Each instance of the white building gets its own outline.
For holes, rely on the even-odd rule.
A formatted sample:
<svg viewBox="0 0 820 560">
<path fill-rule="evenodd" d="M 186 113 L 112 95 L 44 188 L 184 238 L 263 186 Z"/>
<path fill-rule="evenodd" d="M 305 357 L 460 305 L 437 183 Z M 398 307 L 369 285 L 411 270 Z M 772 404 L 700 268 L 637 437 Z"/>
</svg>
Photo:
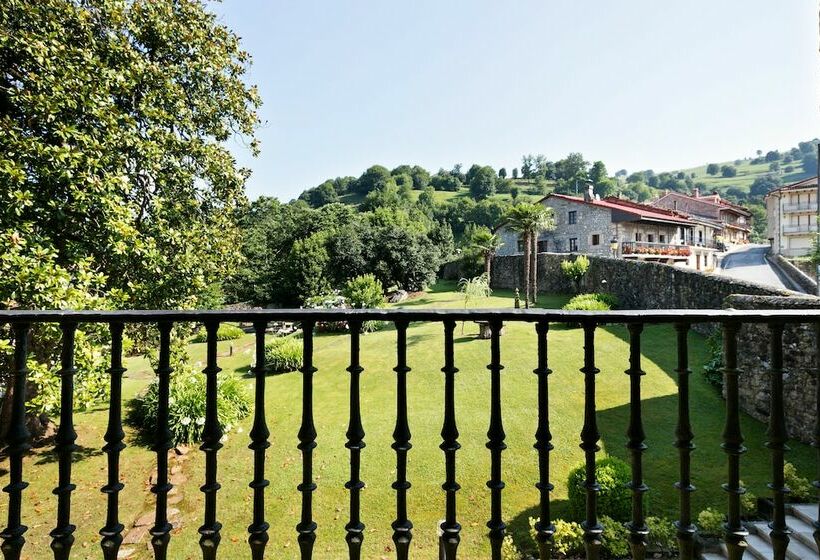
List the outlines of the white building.
<svg viewBox="0 0 820 560">
<path fill-rule="evenodd" d="M 773 252 L 788 257 L 804 256 L 811 253 L 813 242 L 817 234 L 818 201 L 817 196 L 817 178 L 813 177 L 770 191 L 766 196 L 766 201 L 768 224 L 768 237 L 771 243 Z"/>
</svg>

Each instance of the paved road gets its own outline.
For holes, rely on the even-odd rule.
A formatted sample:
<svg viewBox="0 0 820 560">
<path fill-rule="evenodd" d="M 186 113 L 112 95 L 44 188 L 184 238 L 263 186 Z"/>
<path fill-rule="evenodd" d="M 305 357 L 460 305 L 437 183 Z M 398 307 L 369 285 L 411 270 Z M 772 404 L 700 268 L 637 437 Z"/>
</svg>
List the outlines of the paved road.
<svg viewBox="0 0 820 560">
<path fill-rule="evenodd" d="M 723 259 L 721 273 L 739 279 L 764 284 L 771 287 L 782 289 L 789 289 L 765 258 L 769 245 L 748 245 L 728 253 Z"/>
</svg>

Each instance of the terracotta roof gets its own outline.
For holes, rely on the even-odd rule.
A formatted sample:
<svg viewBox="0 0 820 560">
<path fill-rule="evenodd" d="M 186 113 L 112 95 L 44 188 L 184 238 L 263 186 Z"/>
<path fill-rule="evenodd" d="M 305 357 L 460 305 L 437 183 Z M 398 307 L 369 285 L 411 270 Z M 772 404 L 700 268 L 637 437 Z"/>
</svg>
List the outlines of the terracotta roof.
<svg viewBox="0 0 820 560">
<path fill-rule="evenodd" d="M 626 200 L 613 197 L 608 197 L 602 200 L 596 200 L 588 201 L 583 198 L 555 193 L 551 193 L 539 201 L 540 202 L 551 197 L 555 197 L 574 202 L 612 209 L 636 215 L 641 219 L 657 220 L 670 222 L 687 225 L 691 225 L 691 222 L 685 217 L 674 212 Z"/>
<path fill-rule="evenodd" d="M 660 197 L 658 201 L 668 196 L 677 196 L 677 197 L 690 199 L 694 201 L 720 208 L 729 208 L 744 214 L 751 217 L 751 213 L 746 208 L 729 202 L 719 197 L 719 195 L 706 195 L 697 197 L 683 193 L 677 192 L 669 192 Z"/>
</svg>

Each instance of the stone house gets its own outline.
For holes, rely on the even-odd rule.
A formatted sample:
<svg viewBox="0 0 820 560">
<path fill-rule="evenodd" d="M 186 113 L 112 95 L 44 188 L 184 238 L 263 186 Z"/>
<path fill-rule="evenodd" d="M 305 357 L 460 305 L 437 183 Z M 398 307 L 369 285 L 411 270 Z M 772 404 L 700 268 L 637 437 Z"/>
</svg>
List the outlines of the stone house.
<svg viewBox="0 0 820 560">
<path fill-rule="evenodd" d="M 538 202 L 552 209 L 556 227 L 553 231 L 540 233 L 538 240 L 538 252 L 577 253 L 601 256 L 615 256 L 629 259 L 674 264 L 699 269 L 713 268 L 716 264 L 715 249 L 688 244 L 695 236 L 696 229 L 705 226 L 677 213 L 614 197 L 600 198 L 594 195 L 591 186 L 583 198 L 553 193 Z M 502 256 L 519 254 L 524 251 L 523 242 L 519 235 L 502 224 L 496 230 L 504 244 L 497 254 Z"/>
<path fill-rule="evenodd" d="M 767 222 L 768 237 L 771 243 L 773 253 L 789 257 L 805 256 L 811 252 L 813 241 L 817 233 L 817 217 L 818 213 L 817 192 L 817 177 L 813 177 L 772 190 L 766 196 Z"/>
<path fill-rule="evenodd" d="M 692 195 L 676 192 L 667 192 L 658 199 L 650 203 L 652 206 L 680 213 L 697 220 L 704 222 L 703 227 L 712 229 L 711 236 L 715 246 L 723 245 L 748 244 L 751 230 L 751 213 L 745 208 L 725 201 L 715 192 L 709 195 L 701 195 L 699 189 L 695 188 Z M 711 233 L 704 228 L 704 244 Z"/>
</svg>

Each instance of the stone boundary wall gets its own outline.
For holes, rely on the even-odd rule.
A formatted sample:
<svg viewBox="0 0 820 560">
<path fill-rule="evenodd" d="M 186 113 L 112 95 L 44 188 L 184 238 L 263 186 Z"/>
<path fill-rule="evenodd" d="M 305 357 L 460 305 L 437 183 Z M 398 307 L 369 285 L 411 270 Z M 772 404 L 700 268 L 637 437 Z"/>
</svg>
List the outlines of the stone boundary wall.
<svg viewBox="0 0 820 560">
<path fill-rule="evenodd" d="M 609 292 L 618 298 L 623 309 L 673 309 L 677 308 L 720 309 L 725 299 L 732 294 L 742 294 L 768 296 L 786 296 L 803 295 L 787 290 L 780 290 L 715 274 L 701 272 L 662 264 L 607 257 L 589 256 L 590 268 L 582 283 L 581 292 Z M 550 253 L 538 253 L 538 292 L 561 293 L 572 293 L 574 288 L 560 270 L 560 261 L 575 259 L 576 255 Z M 500 256 L 493 259 L 491 284 L 492 288 L 513 289 L 517 287 L 524 291 L 524 265 L 522 256 Z"/>
<path fill-rule="evenodd" d="M 805 292 L 809 294 L 817 294 L 817 285 L 816 281 L 781 255 L 770 255 L 769 258 L 774 260 L 775 264 L 795 285 L 799 286 Z"/>
<path fill-rule="evenodd" d="M 817 379 L 817 342 L 814 326 L 810 324 L 786 326 L 783 339 L 784 377 L 784 395 L 787 427 L 790 437 L 810 444 L 814 436 L 817 408 L 816 401 Z M 762 422 L 768 422 L 770 403 L 770 334 L 767 324 L 743 325 L 738 334 L 738 366 L 740 373 L 739 389 L 741 409 Z M 739 309 L 820 309 L 820 298 L 808 297 L 803 298 L 738 295 L 727 297 L 725 307 Z"/>
</svg>

